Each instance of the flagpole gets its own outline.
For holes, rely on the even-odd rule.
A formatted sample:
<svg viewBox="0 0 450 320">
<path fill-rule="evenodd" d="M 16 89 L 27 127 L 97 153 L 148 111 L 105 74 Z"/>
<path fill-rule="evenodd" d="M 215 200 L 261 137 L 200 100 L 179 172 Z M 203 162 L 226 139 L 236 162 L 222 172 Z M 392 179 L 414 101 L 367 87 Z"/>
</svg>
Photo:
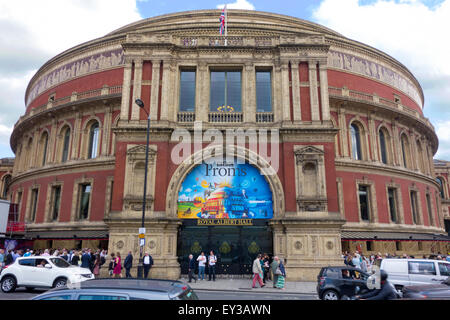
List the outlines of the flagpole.
<svg viewBox="0 0 450 320">
<path fill-rule="evenodd" d="M 225 46 L 227 46 L 227 27 L 228 23 L 227 16 L 227 8 L 226 3 L 224 9 L 225 7 Z"/>
</svg>

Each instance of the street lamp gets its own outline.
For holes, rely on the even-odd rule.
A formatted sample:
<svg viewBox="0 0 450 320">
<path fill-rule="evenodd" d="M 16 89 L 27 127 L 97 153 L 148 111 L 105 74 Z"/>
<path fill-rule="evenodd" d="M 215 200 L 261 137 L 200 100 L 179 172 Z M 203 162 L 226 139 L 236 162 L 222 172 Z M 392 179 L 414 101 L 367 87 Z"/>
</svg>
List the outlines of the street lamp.
<svg viewBox="0 0 450 320">
<path fill-rule="evenodd" d="M 144 102 L 140 99 L 136 99 L 135 102 L 147 115 L 147 130 L 146 149 L 145 164 L 144 183 L 143 200 L 142 213 L 142 217 L 141 228 L 144 228 L 145 215 L 146 205 L 147 181 L 148 167 L 149 140 L 150 126 L 150 116 L 144 107 Z M 143 278 L 143 247 L 140 242 L 140 255 L 137 273 L 137 278 Z"/>
</svg>

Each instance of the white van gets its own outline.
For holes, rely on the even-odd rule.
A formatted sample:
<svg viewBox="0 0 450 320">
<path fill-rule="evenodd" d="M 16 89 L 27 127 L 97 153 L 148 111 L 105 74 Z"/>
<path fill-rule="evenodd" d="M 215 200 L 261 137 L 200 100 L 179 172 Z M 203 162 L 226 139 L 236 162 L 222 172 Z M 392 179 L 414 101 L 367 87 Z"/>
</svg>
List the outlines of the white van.
<svg viewBox="0 0 450 320">
<path fill-rule="evenodd" d="M 388 281 L 392 283 L 396 288 L 397 290 L 401 290 L 405 286 L 429 284 L 437 284 L 447 279 L 450 275 L 450 262 L 440 260 L 418 259 L 411 259 L 389 258 L 387 259 L 379 259 L 375 261 L 375 265 L 388 273 Z"/>
</svg>

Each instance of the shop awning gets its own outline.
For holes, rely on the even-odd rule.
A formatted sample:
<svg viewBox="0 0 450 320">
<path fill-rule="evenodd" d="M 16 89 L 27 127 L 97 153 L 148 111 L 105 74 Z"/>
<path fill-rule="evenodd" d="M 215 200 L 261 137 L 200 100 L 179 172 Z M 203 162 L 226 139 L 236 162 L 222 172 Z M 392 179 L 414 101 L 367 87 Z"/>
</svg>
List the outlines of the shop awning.
<svg viewBox="0 0 450 320">
<path fill-rule="evenodd" d="M 360 231 L 343 231 L 341 234 L 341 240 L 360 240 L 367 241 L 371 240 L 378 241 L 382 240 L 387 241 L 397 241 L 401 240 L 406 241 L 450 241 L 450 237 L 448 235 L 432 234 L 413 233 L 391 232 L 382 232 Z"/>
<path fill-rule="evenodd" d="M 109 238 L 108 230 L 75 230 L 69 231 L 30 231 L 25 234 L 25 237 L 35 239 L 33 240 L 42 239 L 105 239 L 105 240 Z"/>
</svg>

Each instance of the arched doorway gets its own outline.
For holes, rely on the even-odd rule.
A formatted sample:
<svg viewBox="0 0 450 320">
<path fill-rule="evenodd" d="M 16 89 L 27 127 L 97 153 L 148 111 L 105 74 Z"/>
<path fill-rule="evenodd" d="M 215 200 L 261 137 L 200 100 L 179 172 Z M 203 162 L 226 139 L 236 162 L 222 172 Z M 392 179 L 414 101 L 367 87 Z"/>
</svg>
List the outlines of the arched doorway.
<svg viewBox="0 0 450 320">
<path fill-rule="evenodd" d="M 195 164 L 191 163 L 180 166 L 173 176 L 169 187 L 172 191 L 172 197 L 168 199 L 167 204 L 172 210 L 172 214 L 182 222 L 177 235 L 177 254 L 182 274 L 187 274 L 188 254 L 193 254 L 195 258 L 203 251 L 206 255 L 213 249 L 218 259 L 216 274 L 252 274 L 252 263 L 258 253 L 273 254 L 273 236 L 269 221 L 276 216 L 280 216 L 284 212 L 282 186 L 276 174 L 269 176 L 262 174 L 260 168 L 268 164 L 257 156 L 238 160 L 226 161 L 222 160 L 216 161 L 208 160 Z"/>
</svg>

